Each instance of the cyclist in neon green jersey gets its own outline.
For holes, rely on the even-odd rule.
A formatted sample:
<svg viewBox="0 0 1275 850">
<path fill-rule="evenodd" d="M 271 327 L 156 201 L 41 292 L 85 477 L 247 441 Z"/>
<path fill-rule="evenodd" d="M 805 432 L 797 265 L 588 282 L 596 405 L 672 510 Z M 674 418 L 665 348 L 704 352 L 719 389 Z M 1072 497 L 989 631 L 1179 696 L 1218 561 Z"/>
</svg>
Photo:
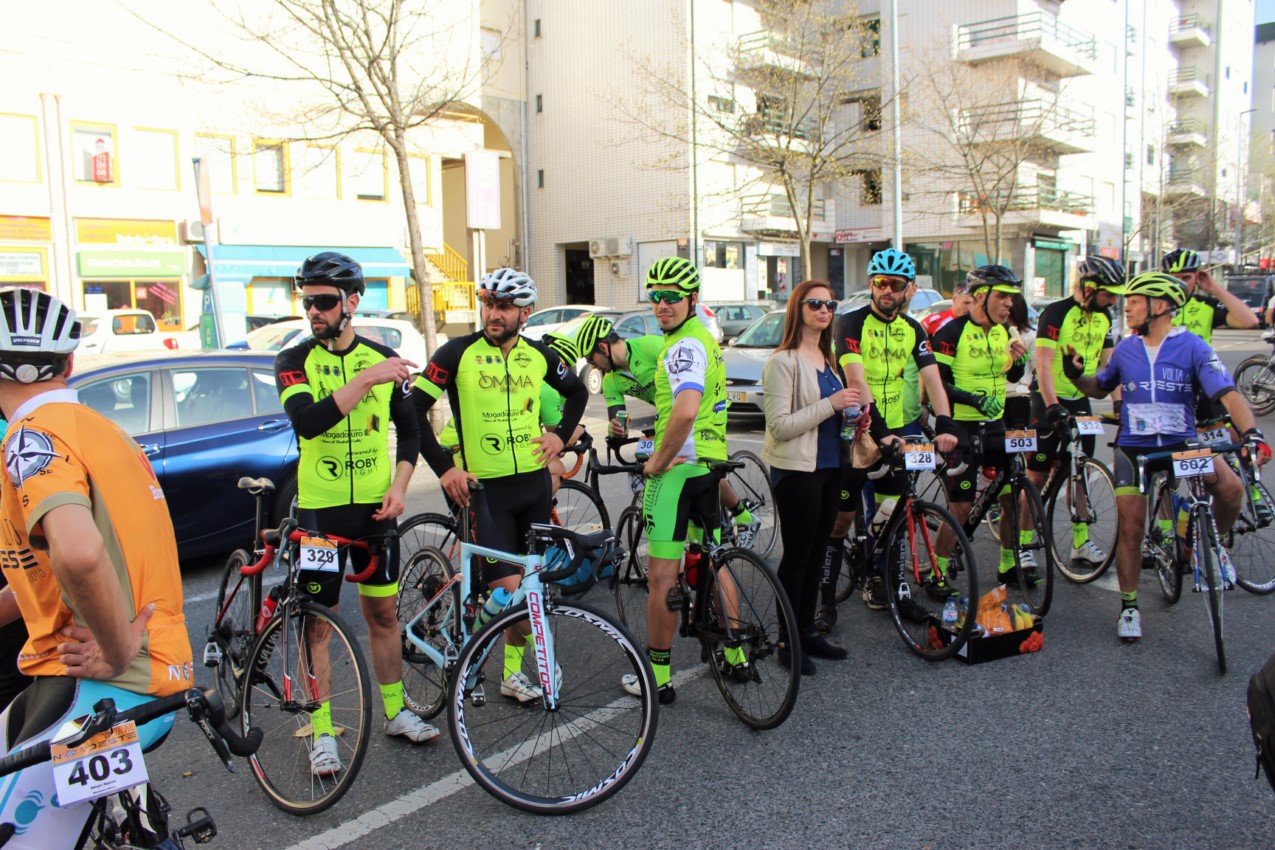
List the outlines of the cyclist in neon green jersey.
<svg viewBox="0 0 1275 850">
<path fill-rule="evenodd" d="M 1211 344 L 1214 329 L 1225 326 L 1237 329 L 1250 329 L 1258 326 L 1258 316 L 1240 298 L 1217 283 L 1208 270 L 1203 268 L 1199 254 L 1193 250 L 1179 248 L 1165 255 L 1162 261 L 1162 271 L 1181 280 L 1186 287 L 1187 303 L 1174 317 L 1173 326 L 1183 326 Z"/>
<path fill-rule="evenodd" d="M 659 690 L 659 702 L 666 704 L 675 700 L 670 668 L 672 640 L 678 617 L 667 605 L 668 593 L 674 588 L 686 538 L 689 513 L 699 514 L 710 522 L 704 533 L 719 536 L 719 496 L 710 486 L 708 462 L 727 459 L 725 368 L 719 346 L 694 315 L 701 279 L 695 265 L 683 258 L 666 258 L 654 262 L 647 274 L 646 285 L 655 316 L 666 336 L 655 378 L 655 404 L 657 411 L 654 453 L 646 463 L 644 471 L 648 478 L 643 504 L 649 544 L 648 575 L 648 651 Z M 727 649 L 726 663 L 737 668 L 746 662 L 742 648 Z M 641 695 L 636 677 L 629 675 L 621 682 L 628 693 Z"/>
</svg>

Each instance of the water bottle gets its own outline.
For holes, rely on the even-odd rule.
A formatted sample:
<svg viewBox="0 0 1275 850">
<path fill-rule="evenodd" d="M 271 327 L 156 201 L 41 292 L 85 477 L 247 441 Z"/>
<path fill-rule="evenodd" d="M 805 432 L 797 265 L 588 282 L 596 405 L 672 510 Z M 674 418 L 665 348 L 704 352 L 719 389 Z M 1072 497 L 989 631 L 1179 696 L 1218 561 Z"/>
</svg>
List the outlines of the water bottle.
<svg viewBox="0 0 1275 850">
<path fill-rule="evenodd" d="M 893 498 L 889 498 L 884 501 L 878 506 L 868 529 L 870 535 L 874 537 L 879 538 L 884 531 L 887 525 L 893 510 L 897 504 L 897 500 Z"/>
<path fill-rule="evenodd" d="M 861 407 L 857 404 L 852 404 L 843 409 L 842 414 L 843 421 L 840 433 L 841 440 L 848 442 L 854 440 L 857 432 L 858 422 L 861 416 Z"/>
<path fill-rule="evenodd" d="M 697 587 L 698 571 L 702 556 L 701 552 L 692 550 L 687 552 L 685 557 L 684 572 L 687 584 L 692 588 Z"/>
<path fill-rule="evenodd" d="M 258 617 L 255 631 L 259 633 L 263 630 L 272 617 L 277 607 L 278 602 L 281 596 L 281 586 L 277 585 L 270 589 L 264 600 L 260 611 Z"/>
<path fill-rule="evenodd" d="M 512 598 L 512 593 L 505 588 L 498 587 L 492 590 L 482 607 L 477 613 L 476 622 L 476 628 L 481 628 L 493 617 L 503 611 Z"/>
<path fill-rule="evenodd" d="M 944 605 L 942 612 L 942 622 L 944 627 L 949 630 L 955 631 L 959 617 L 959 612 L 955 598 L 949 597 Z"/>
</svg>

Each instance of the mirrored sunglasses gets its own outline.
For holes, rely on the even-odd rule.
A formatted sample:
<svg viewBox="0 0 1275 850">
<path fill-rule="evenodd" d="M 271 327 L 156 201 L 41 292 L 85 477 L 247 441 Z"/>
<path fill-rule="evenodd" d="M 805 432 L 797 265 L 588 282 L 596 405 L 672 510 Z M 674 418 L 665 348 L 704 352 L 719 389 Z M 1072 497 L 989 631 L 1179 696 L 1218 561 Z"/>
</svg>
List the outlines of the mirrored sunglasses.
<svg viewBox="0 0 1275 850">
<path fill-rule="evenodd" d="M 663 303 L 672 305 L 679 303 L 688 297 L 688 293 L 675 290 L 651 290 L 647 292 L 647 297 L 650 302 L 654 304 Z"/>
<path fill-rule="evenodd" d="M 901 292 L 906 289 L 908 282 L 903 280 L 882 276 L 876 276 L 871 279 L 871 285 L 878 289 L 889 289 L 894 292 Z"/>
<path fill-rule="evenodd" d="M 326 312 L 338 306 L 341 302 L 341 296 L 336 294 L 320 294 L 322 295 L 306 296 L 302 298 L 302 305 L 304 310 L 308 311 L 312 308 L 316 309 L 320 312 Z"/>
</svg>

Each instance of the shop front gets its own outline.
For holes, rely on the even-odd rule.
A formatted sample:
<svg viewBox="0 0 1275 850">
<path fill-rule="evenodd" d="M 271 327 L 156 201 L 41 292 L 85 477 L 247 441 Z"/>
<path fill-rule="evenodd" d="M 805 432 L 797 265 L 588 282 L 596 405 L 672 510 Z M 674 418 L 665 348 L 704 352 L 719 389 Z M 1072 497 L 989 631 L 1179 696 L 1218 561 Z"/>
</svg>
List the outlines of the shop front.
<svg viewBox="0 0 1275 850">
<path fill-rule="evenodd" d="M 49 263 L 52 241 L 50 221 L 47 217 L 0 216 L 0 286 L 22 286 L 48 291 L 51 272 Z"/>
<path fill-rule="evenodd" d="M 176 221 L 158 220 L 103 219 L 78 218 L 74 220 L 77 243 L 76 268 L 84 312 L 96 314 L 109 309 L 144 309 L 152 314 L 162 331 L 182 331 L 189 323 L 186 316 L 185 281 L 189 272 L 189 256 L 187 250 L 179 246 Z"/>
</svg>

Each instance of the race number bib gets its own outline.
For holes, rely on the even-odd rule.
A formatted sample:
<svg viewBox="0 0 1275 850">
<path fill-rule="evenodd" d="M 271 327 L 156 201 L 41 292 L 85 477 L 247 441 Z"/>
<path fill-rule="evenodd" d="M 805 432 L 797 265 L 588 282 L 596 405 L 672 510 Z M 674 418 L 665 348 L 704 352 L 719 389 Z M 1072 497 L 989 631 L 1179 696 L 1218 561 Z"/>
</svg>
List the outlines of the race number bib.
<svg viewBox="0 0 1275 850">
<path fill-rule="evenodd" d="M 1005 437 L 1006 453 L 1028 453 L 1037 451 L 1037 436 L 1035 430 L 1022 430 L 1020 431 L 1007 431 Z"/>
<path fill-rule="evenodd" d="M 1086 435 L 1101 435 L 1104 433 L 1103 424 L 1100 418 L 1096 417 L 1078 417 L 1074 420 L 1076 424 L 1078 433 L 1083 436 Z"/>
<path fill-rule="evenodd" d="M 148 781 L 148 776 L 135 723 L 128 721 L 97 735 L 73 748 L 54 743 L 50 744 L 52 770 L 55 784 L 57 805 L 62 808 L 78 802 L 97 799 Z"/>
<path fill-rule="evenodd" d="M 339 551 L 335 542 L 319 536 L 308 536 L 301 539 L 301 556 L 299 568 L 305 570 L 325 571 L 338 572 L 340 568 Z"/>
<path fill-rule="evenodd" d="M 915 444 L 904 446 L 904 465 L 906 470 L 932 470 L 936 468 L 936 459 L 933 444 Z"/>
<path fill-rule="evenodd" d="M 1230 442 L 1228 433 L 1226 427 L 1222 425 L 1203 428 L 1197 428 L 1197 436 L 1201 443 L 1208 446 L 1226 444 Z"/>
<path fill-rule="evenodd" d="M 1172 455 L 1173 472 L 1177 478 L 1196 477 L 1213 471 L 1212 452 L 1206 448 L 1192 451 L 1176 452 Z"/>
<path fill-rule="evenodd" d="M 641 439 L 636 445 L 636 456 L 641 457 L 649 457 L 654 454 L 654 439 Z"/>
<path fill-rule="evenodd" d="M 1130 433 L 1140 435 L 1177 434 L 1189 433 L 1187 426 L 1187 411 L 1183 405 L 1163 403 L 1126 403 L 1122 410 Z"/>
</svg>

